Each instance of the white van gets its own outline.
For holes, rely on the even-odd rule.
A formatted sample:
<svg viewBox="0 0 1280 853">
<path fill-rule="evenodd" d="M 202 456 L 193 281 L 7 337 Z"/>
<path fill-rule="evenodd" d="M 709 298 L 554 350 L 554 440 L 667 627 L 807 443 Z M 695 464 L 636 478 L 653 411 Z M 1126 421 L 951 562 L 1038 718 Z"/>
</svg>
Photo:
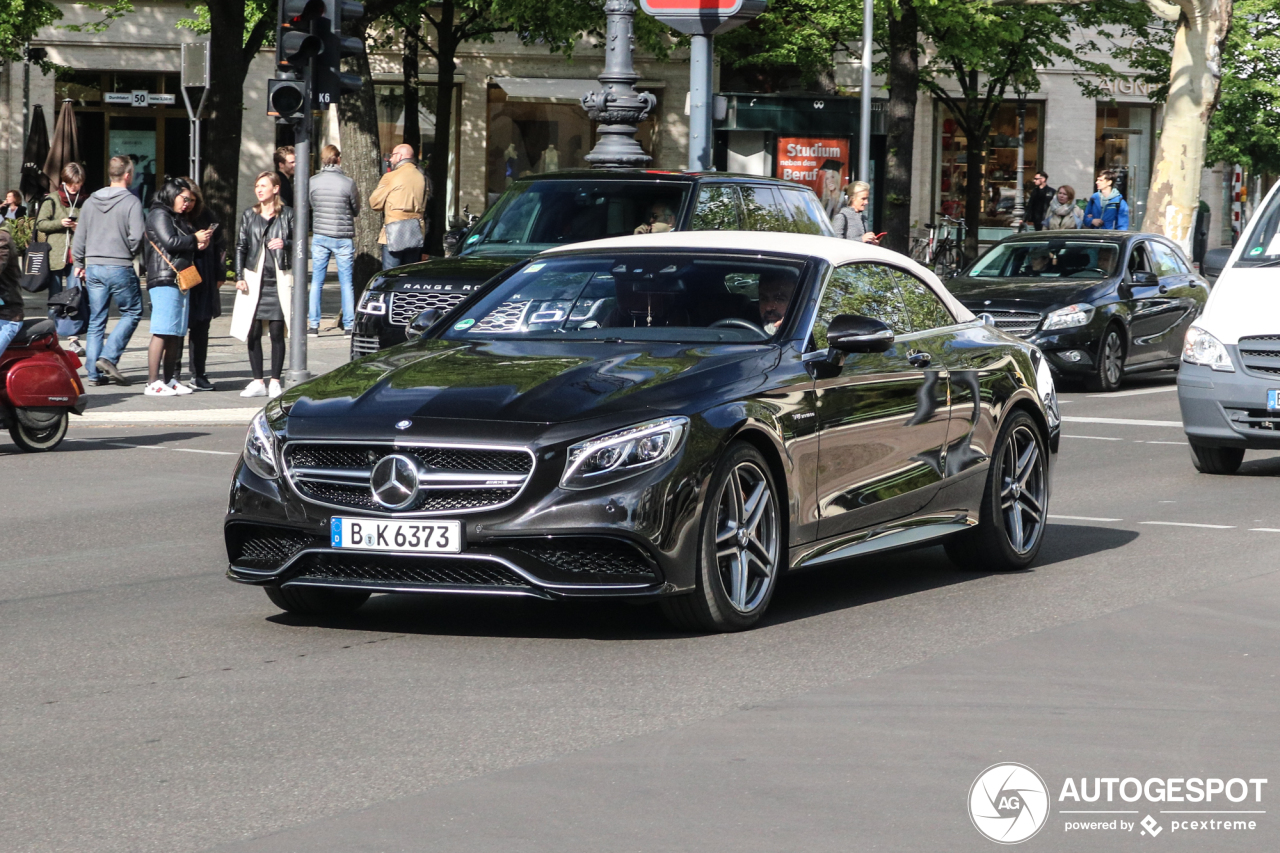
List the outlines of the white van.
<svg viewBox="0 0 1280 853">
<path fill-rule="evenodd" d="M 1177 385 L 1183 421 L 1196 469 L 1207 474 L 1231 474 L 1239 469 L 1246 449 L 1280 449 L 1280 229 L 1280 183 L 1271 190 L 1246 228 L 1212 290 L 1203 314 L 1187 329 Z"/>
</svg>

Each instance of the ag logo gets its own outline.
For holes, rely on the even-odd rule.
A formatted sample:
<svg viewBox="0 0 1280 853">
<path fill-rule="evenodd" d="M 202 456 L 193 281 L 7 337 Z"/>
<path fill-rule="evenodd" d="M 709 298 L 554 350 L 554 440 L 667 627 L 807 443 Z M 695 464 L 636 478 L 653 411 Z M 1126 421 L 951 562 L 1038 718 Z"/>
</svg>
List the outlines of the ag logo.
<svg viewBox="0 0 1280 853">
<path fill-rule="evenodd" d="M 1049 797 L 1045 783 L 1035 771 L 1021 764 L 1005 763 L 991 766 L 976 778 L 970 790 L 968 806 L 971 819 L 978 831 L 993 841 L 1004 844 L 1014 844 L 1027 840 L 1036 834 L 1045 823 L 1049 812 Z"/>
</svg>

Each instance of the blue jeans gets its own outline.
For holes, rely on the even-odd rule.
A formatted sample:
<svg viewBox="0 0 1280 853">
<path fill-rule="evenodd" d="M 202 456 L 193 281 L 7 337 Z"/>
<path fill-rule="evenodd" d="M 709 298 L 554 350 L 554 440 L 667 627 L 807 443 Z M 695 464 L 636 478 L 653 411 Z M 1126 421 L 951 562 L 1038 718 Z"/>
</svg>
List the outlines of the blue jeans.
<svg viewBox="0 0 1280 853">
<path fill-rule="evenodd" d="M 382 247 L 383 270 L 386 270 L 412 263 L 417 263 L 420 259 L 424 249 L 420 246 L 396 252 L 391 252 L 384 243 Z"/>
<path fill-rule="evenodd" d="M 10 343 L 22 328 L 22 322 L 18 321 L 0 320 L 0 355 L 2 355 Z"/>
<path fill-rule="evenodd" d="M 321 293 L 330 255 L 335 256 L 341 295 L 341 314 L 343 327 L 348 330 L 353 329 L 354 319 L 353 280 L 354 244 L 352 239 L 331 237 L 314 234 L 311 241 L 312 275 L 309 294 L 309 313 L 308 324 L 311 329 L 318 329 L 321 317 Z"/>
<path fill-rule="evenodd" d="M 96 365 L 98 359 L 103 358 L 114 364 L 118 363 L 142 317 L 143 307 L 139 280 L 132 266 L 89 265 L 86 269 L 86 283 L 90 304 L 90 316 L 86 348 L 86 368 L 89 379 L 94 380 L 100 378 Z M 109 339 L 103 345 L 111 300 L 114 300 L 121 316 Z"/>
</svg>

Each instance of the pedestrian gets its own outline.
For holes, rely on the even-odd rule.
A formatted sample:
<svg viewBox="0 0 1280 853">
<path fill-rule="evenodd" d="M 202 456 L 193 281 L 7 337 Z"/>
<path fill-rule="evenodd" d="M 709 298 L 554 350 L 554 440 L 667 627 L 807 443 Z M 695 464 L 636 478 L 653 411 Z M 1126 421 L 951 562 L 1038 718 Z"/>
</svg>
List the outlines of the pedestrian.
<svg viewBox="0 0 1280 853">
<path fill-rule="evenodd" d="M 24 316 L 24 306 L 21 287 L 19 282 L 20 268 L 18 260 L 19 248 L 14 245 L 13 238 L 8 230 L 0 230 L 0 356 L 21 329 Z"/>
<path fill-rule="evenodd" d="M 121 385 L 131 384 L 118 368 L 118 363 L 142 316 L 141 288 L 133 263 L 144 238 L 144 219 L 141 204 L 130 189 L 133 178 L 133 166 L 130 157 L 117 155 L 111 158 L 108 165 L 109 186 L 94 193 L 86 200 L 76 227 L 72 245 L 72 256 L 77 275 L 85 281 L 90 301 L 90 318 L 88 326 L 86 368 L 90 384 L 104 385 L 111 381 Z M 109 339 L 103 344 L 110 305 L 113 299 L 121 315 Z"/>
<path fill-rule="evenodd" d="M 195 198 L 187 182 L 165 176 L 162 186 L 154 195 L 146 220 L 146 237 L 143 247 L 147 280 L 147 290 L 151 303 L 150 328 L 152 335 L 148 350 L 148 384 L 144 392 L 148 396 L 175 396 L 193 393 L 191 389 L 178 383 L 175 374 L 182 342 L 187 332 L 189 305 L 188 293 L 179 288 L 179 272 L 194 266 L 194 252 L 207 248 L 213 233 L 212 228 L 196 232 L 185 213 L 194 206 Z"/>
<path fill-rule="evenodd" d="M 1048 208 L 1047 215 L 1041 224 L 1044 229 L 1051 230 L 1078 229 L 1083 227 L 1084 214 L 1075 203 L 1075 189 L 1069 185 L 1063 185 L 1056 190 L 1055 200 Z"/>
<path fill-rule="evenodd" d="M 280 183 L 280 199 L 283 206 L 293 207 L 294 193 L 293 182 L 296 166 L 296 158 L 294 146 L 283 146 L 276 149 L 273 156 L 274 167 Z"/>
<path fill-rule="evenodd" d="M 188 292 L 189 304 L 188 332 L 190 373 L 192 378 L 185 385 L 195 391 L 213 391 L 217 389 L 207 377 L 207 356 L 211 321 L 221 315 L 220 287 L 225 278 L 227 245 L 225 233 L 213 213 L 204 203 L 202 193 L 197 184 L 188 178 L 183 178 L 195 199 L 194 205 L 187 211 L 187 218 L 196 231 L 212 229 L 212 239 L 206 247 L 195 252 L 194 262 L 202 281 Z"/>
<path fill-rule="evenodd" d="M 39 202 L 37 207 L 35 227 L 37 238 L 49 244 L 49 267 L 52 274 L 46 296 L 53 297 L 67 289 L 73 268 L 70 249 L 83 199 L 81 193 L 85 179 L 85 172 L 79 163 L 71 162 L 63 167 L 58 188 Z M 79 355 L 86 354 L 79 339 L 87 330 L 89 319 L 87 310 L 80 310 L 74 319 L 60 319 L 58 333 L 67 337 L 67 348 Z M 50 308 L 48 314 L 51 319 L 59 319 L 54 308 Z"/>
<path fill-rule="evenodd" d="M 6 193 L 5 197 L 4 204 L 0 206 L 0 218 L 7 219 L 14 219 L 26 217 L 26 208 L 22 201 L 22 194 L 17 190 L 11 190 Z"/>
<path fill-rule="evenodd" d="M 412 145 L 401 144 L 394 147 L 391 154 L 391 168 L 381 179 L 371 196 L 370 207 L 384 214 L 384 223 L 378 241 L 383 247 L 383 270 L 419 261 L 421 257 L 425 228 L 423 219 L 428 195 L 425 178 L 418 168 Z"/>
<path fill-rule="evenodd" d="M 361 208 L 359 194 L 355 181 L 341 170 L 341 151 L 330 143 L 322 148 L 321 156 L 322 168 L 309 182 L 309 196 L 313 236 L 311 240 L 312 275 L 310 284 L 308 329 L 312 336 L 318 335 L 321 313 L 322 289 L 331 254 L 336 261 L 341 297 L 341 324 L 347 335 L 352 335 L 354 320 L 354 299 L 353 282 L 355 219 Z"/>
<path fill-rule="evenodd" d="M 865 212 L 869 203 L 870 185 L 862 181 L 854 181 L 845 187 L 844 194 L 845 204 L 831 220 L 837 237 L 874 244 L 879 242 L 874 233 L 868 229 Z"/>
<path fill-rule="evenodd" d="M 1097 192 L 1092 195 L 1084 213 L 1085 227 L 1127 231 L 1129 227 L 1129 209 L 1126 201 L 1115 187 L 1116 176 L 1113 170 L 1105 169 L 1099 172 L 1096 181 Z"/>
<path fill-rule="evenodd" d="M 1027 207 L 1026 221 L 1031 223 L 1036 231 L 1043 229 L 1043 222 L 1047 216 L 1049 207 L 1052 203 L 1056 193 L 1056 189 L 1048 185 L 1048 174 L 1043 171 L 1037 171 L 1033 178 L 1033 188 L 1030 192 Z"/>
<path fill-rule="evenodd" d="M 293 210 L 281 203 L 279 177 L 273 172 L 262 172 L 255 180 L 254 190 L 258 203 L 243 212 L 237 239 L 235 263 L 237 293 L 231 325 L 231 335 L 247 344 L 253 379 L 241 393 L 241 397 L 278 396 L 282 391 L 280 381 L 285 355 L 285 336 L 291 302 L 292 275 L 290 271 L 290 257 L 294 224 Z M 261 335 L 263 321 L 267 324 L 271 342 L 270 384 L 265 386 Z"/>
</svg>

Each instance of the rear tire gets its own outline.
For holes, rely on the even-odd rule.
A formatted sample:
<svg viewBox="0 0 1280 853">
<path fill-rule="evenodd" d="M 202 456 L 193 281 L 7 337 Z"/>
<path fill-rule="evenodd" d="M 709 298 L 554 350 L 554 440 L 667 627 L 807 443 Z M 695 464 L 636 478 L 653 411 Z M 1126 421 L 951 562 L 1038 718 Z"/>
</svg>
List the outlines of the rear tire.
<svg viewBox="0 0 1280 853">
<path fill-rule="evenodd" d="M 694 592 L 661 600 L 661 608 L 668 621 L 679 630 L 694 632 L 729 632 L 749 629 L 759 621 L 770 602 L 786 553 L 780 502 L 770 469 L 762 455 L 753 446 L 735 442 L 721 459 L 712 477 L 701 524 L 699 557 L 696 572 L 696 587 Z"/>
<path fill-rule="evenodd" d="M 977 526 L 947 539 L 944 544 L 948 557 L 965 570 L 991 572 L 1006 572 L 1023 570 L 1035 560 L 1042 545 L 1048 507 L 1048 473 L 1045 441 L 1035 421 L 1024 411 L 1019 410 L 1012 413 L 1001 429 L 989 467 Z"/>
<path fill-rule="evenodd" d="M 1097 351 L 1093 373 L 1086 379 L 1086 385 L 1091 392 L 1113 392 L 1120 388 L 1123 380 L 1124 370 L 1125 351 L 1120 329 L 1112 324 L 1105 331 Z"/>
<path fill-rule="evenodd" d="M 1244 448 L 1218 447 L 1203 445 L 1191 441 L 1190 446 L 1193 464 L 1199 472 L 1214 475 L 1230 475 L 1236 473 L 1241 466 L 1245 452 Z"/>
<path fill-rule="evenodd" d="M 332 589 L 313 587 L 284 587 L 269 585 L 264 590 L 271 602 L 284 611 L 298 615 L 321 617 L 343 616 L 352 613 L 367 601 L 371 594 L 365 591 Z"/>
<path fill-rule="evenodd" d="M 23 424 L 16 416 L 9 428 L 10 437 L 18 447 L 27 452 L 45 452 L 55 449 L 63 440 L 67 432 L 69 423 L 69 415 L 63 411 L 49 426 L 41 429 L 34 429 Z"/>
</svg>

